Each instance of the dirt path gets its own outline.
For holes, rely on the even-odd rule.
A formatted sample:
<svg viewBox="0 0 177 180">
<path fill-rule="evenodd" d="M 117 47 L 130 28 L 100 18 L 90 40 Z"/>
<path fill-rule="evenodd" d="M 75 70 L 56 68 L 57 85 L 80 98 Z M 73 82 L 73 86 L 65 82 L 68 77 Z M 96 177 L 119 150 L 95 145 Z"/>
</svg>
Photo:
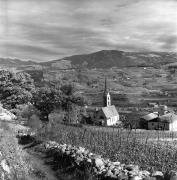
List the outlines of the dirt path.
<svg viewBox="0 0 177 180">
<path fill-rule="evenodd" d="M 55 180 L 59 179 L 55 177 L 55 173 L 49 166 L 44 163 L 44 157 L 42 154 L 36 153 L 29 149 L 24 149 L 23 146 L 19 145 L 16 136 L 17 131 L 23 129 L 24 131 L 25 127 L 17 124 L 12 121 L 13 122 L 10 122 L 0 121 L 0 151 L 3 155 L 8 163 L 9 166 L 11 170 L 12 176 L 12 180 Z"/>
<path fill-rule="evenodd" d="M 33 170 L 33 175 L 35 175 L 36 180 L 40 179 L 45 180 L 57 180 L 57 178 L 55 176 L 55 172 L 49 167 L 51 166 L 45 165 L 44 160 L 44 159 L 43 155 L 36 153 L 31 152 L 33 151 L 28 150 L 27 152 L 31 162 L 32 167 L 36 168 L 34 169 Z"/>
</svg>

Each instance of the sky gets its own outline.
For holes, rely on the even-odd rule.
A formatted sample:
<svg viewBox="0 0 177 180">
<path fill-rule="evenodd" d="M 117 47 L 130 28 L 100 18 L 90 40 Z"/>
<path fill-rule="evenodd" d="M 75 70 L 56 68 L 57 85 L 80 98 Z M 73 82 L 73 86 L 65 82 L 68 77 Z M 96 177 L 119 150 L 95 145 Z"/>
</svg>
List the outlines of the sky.
<svg viewBox="0 0 177 180">
<path fill-rule="evenodd" d="M 140 52 L 145 51 L 154 51 L 177 52 L 177 0 L 0 0 L 0 57 L 18 58 L 24 60 L 46 61 L 55 59 L 59 59 L 63 57 L 78 54 L 85 54 L 95 52 L 101 50 L 109 50 L 109 49 Z"/>
</svg>

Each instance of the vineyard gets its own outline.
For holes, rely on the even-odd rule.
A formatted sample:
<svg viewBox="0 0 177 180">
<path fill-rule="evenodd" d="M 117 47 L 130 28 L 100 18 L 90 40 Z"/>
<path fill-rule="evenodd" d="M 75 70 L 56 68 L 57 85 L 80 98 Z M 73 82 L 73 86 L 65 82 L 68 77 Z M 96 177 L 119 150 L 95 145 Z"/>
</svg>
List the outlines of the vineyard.
<svg viewBox="0 0 177 180">
<path fill-rule="evenodd" d="M 159 170 L 163 172 L 168 170 L 172 170 L 177 169 L 177 151 L 175 147 L 177 144 L 177 133 L 156 131 L 142 131 L 138 130 L 134 131 L 118 129 L 117 128 L 95 127 L 76 127 L 59 124 L 54 126 L 49 126 L 43 129 L 38 132 L 38 138 L 52 140 L 62 144 L 71 144 L 71 145 L 84 147 L 95 153 L 100 154 L 105 158 L 108 158 L 114 161 L 118 161 L 122 163 L 129 164 L 135 164 L 139 165 L 142 169 L 153 170 Z"/>
</svg>

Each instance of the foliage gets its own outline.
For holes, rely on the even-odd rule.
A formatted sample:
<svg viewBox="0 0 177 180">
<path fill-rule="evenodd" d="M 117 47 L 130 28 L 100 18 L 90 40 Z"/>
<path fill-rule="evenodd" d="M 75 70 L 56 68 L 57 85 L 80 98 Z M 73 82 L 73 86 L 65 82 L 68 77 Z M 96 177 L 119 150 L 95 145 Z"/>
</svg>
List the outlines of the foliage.
<svg viewBox="0 0 177 180">
<path fill-rule="evenodd" d="M 40 117 L 40 112 L 34 105 L 29 103 L 30 104 L 17 105 L 16 108 L 11 110 L 11 112 L 15 114 L 17 118 L 17 120 L 18 122 L 23 124 L 24 125 L 29 126 L 32 131 L 36 131 L 36 130 L 41 128 L 42 124 L 42 123 L 39 117 Z"/>
<path fill-rule="evenodd" d="M 62 98 L 61 91 L 57 89 L 53 88 L 45 87 L 41 88 L 38 88 L 36 92 L 33 97 L 34 105 L 41 113 L 41 119 L 43 120 L 47 120 L 48 122 L 48 117 L 51 112 L 56 108 L 60 108 L 62 103 Z"/>
<path fill-rule="evenodd" d="M 25 72 L 31 75 L 31 77 L 34 81 L 34 82 L 38 84 L 41 83 L 42 79 L 43 81 L 43 71 L 41 70 L 26 70 Z"/>
<path fill-rule="evenodd" d="M 76 123 L 81 122 L 83 117 L 85 113 L 84 109 L 84 105 L 87 104 L 87 100 L 80 92 L 75 89 L 75 87 L 70 84 L 69 84 L 61 87 L 61 91 L 63 92 L 63 99 L 62 106 L 63 108 L 67 113 L 65 117 L 65 121 L 71 123 Z"/>
<path fill-rule="evenodd" d="M 79 106 L 83 106 L 89 103 L 88 102 L 88 101 L 84 95 L 71 84 L 66 84 L 62 86 L 61 89 L 64 98 L 63 99 L 63 108 L 67 110 L 68 110 L 70 104 L 75 104 Z"/>
<path fill-rule="evenodd" d="M 12 109 L 16 107 L 16 105 L 23 104 L 25 104 L 31 101 L 32 99 L 32 94 L 34 93 L 35 89 L 34 83 L 29 74 L 22 72 L 18 73 L 14 73 L 6 70 L 1 70 L 0 73 L 0 98 L 2 103 L 5 108 Z"/>
<path fill-rule="evenodd" d="M 39 111 L 37 110 L 33 104 L 30 104 L 26 105 L 26 107 L 24 106 L 25 107 L 22 112 L 22 117 L 27 118 L 29 120 L 31 116 L 35 114 L 35 115 L 39 115 Z"/>
<path fill-rule="evenodd" d="M 62 86 L 61 89 L 61 90 L 65 95 L 70 96 L 74 93 L 74 88 L 72 84 L 66 84 Z"/>
<path fill-rule="evenodd" d="M 76 105 L 77 104 L 71 103 L 70 103 L 67 111 L 66 112 L 65 119 L 63 120 L 67 123 L 75 123 L 73 124 L 81 123 L 85 114 L 86 114 L 85 109 L 84 107 Z"/>
<path fill-rule="evenodd" d="M 122 121 L 122 125 L 124 128 L 135 129 L 136 129 L 140 127 L 140 123 L 139 116 L 136 116 L 138 115 L 134 112 L 135 113 L 131 113 L 127 115 L 121 115 L 120 118 L 121 123 Z"/>
<path fill-rule="evenodd" d="M 20 121 L 30 121 L 30 118 L 34 115 L 38 115 L 41 113 L 30 103 L 26 104 L 23 104 L 17 105 L 15 109 L 11 109 L 11 112 L 17 116 L 19 122 Z"/>
</svg>

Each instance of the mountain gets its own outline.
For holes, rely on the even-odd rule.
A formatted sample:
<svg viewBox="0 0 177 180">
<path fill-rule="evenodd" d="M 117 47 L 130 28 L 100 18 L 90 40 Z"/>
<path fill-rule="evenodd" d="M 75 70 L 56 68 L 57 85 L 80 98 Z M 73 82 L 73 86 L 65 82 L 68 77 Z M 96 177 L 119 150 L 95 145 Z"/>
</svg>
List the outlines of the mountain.
<svg viewBox="0 0 177 180">
<path fill-rule="evenodd" d="M 177 53 L 167 52 L 127 52 L 115 50 L 104 50 L 100 51 L 88 54 L 79 55 L 75 55 L 56 60 L 54 60 L 46 62 L 39 63 L 32 61 L 24 61 L 17 59 L 4 58 L 0 58 L 0 67 L 13 67 L 23 69 L 30 67 L 42 68 L 42 66 L 44 66 L 50 68 L 65 69 L 82 67 L 93 68 L 101 68 L 122 67 L 153 66 L 153 67 L 170 64 L 171 63 L 177 63 Z"/>
<path fill-rule="evenodd" d="M 71 56 L 56 60 L 45 62 L 40 64 L 47 66 L 60 67 L 62 68 L 65 63 L 70 64 L 70 67 L 76 68 L 77 67 L 87 66 L 89 68 L 102 68 L 121 67 L 125 67 L 146 66 L 154 66 L 165 65 L 169 63 L 172 63 L 177 62 L 177 53 L 167 52 L 128 52 L 113 50 L 104 50 L 96 52 L 90 54 L 78 55 Z"/>
<path fill-rule="evenodd" d="M 15 67 L 15 68 L 23 66 L 38 65 L 39 63 L 32 61 L 23 61 L 18 59 L 4 58 L 0 58 L 0 67 L 8 67 L 6 68 L 11 67 Z"/>
</svg>

